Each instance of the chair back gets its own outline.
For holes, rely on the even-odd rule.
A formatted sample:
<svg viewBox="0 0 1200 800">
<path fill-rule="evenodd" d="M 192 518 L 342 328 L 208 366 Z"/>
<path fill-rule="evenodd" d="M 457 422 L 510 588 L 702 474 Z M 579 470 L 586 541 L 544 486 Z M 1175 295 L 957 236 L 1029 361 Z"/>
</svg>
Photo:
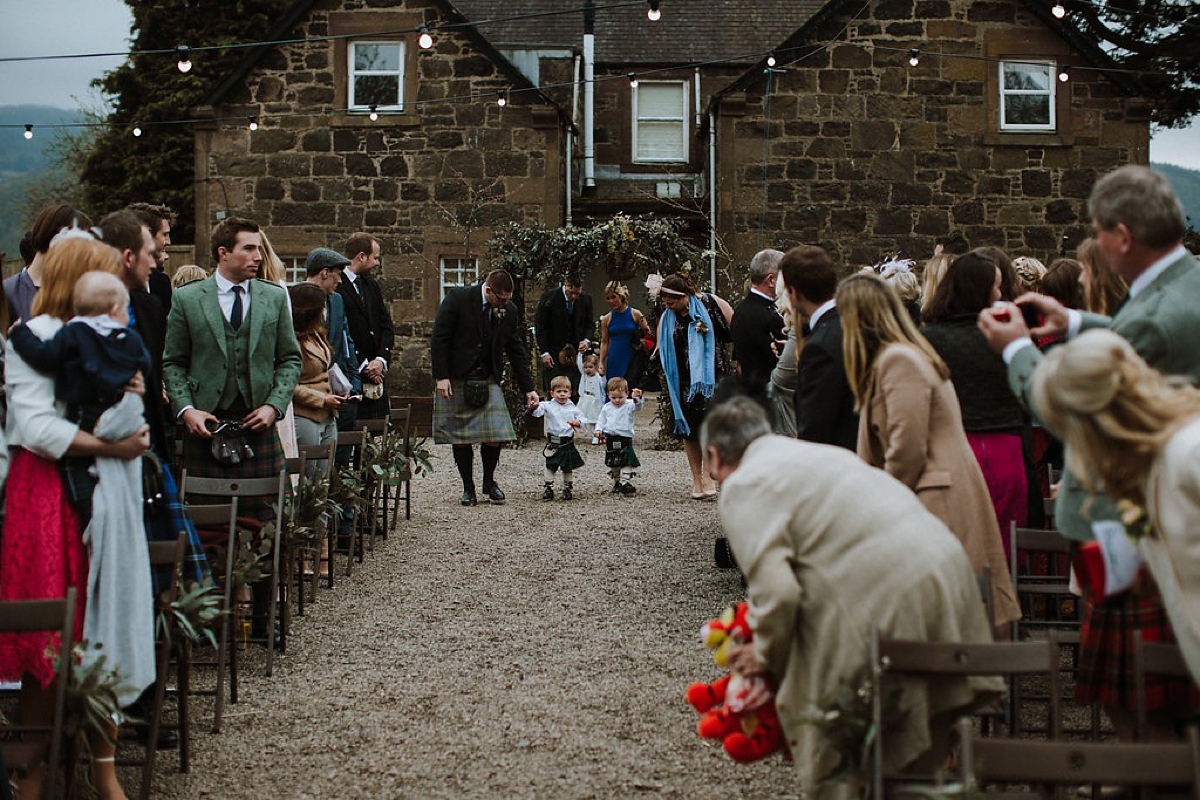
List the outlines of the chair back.
<svg viewBox="0 0 1200 800">
<path fill-rule="evenodd" d="M 1073 544 L 1058 531 L 1017 527 L 1014 522 L 1010 528 L 1010 572 L 1024 617 L 1013 624 L 1014 639 L 1019 638 L 1022 629 L 1033 627 L 1077 628 L 1079 624 L 1078 601 L 1070 589 L 1069 559 Z M 1024 554 L 1025 562 L 1023 570 L 1019 554 Z"/>
<path fill-rule="evenodd" d="M 356 427 L 361 430 L 372 436 L 381 436 L 387 432 L 389 419 L 386 417 L 381 418 L 358 420 L 356 423 Z"/>
<path fill-rule="evenodd" d="M 1136 707 L 1136 727 L 1135 732 L 1137 741 L 1145 741 L 1147 730 L 1147 675 L 1156 675 L 1162 677 L 1193 680 L 1179 647 L 1174 644 L 1144 641 L 1141 630 L 1134 632 L 1134 668 Z"/>
<path fill-rule="evenodd" d="M 51 725 L 7 725 L 0 728 L 0 734 L 6 738 L 0 744 L 0 752 L 7 768 L 28 774 L 44 760 L 47 765 L 45 784 L 45 797 L 64 796 L 59 790 L 59 771 L 64 745 L 64 724 L 66 703 L 67 679 L 58 679 L 54 685 L 54 709 Z M 0 602 L 0 632 L 15 633 L 51 632 L 59 634 L 62 651 L 69 652 L 73 646 L 74 636 L 76 593 L 74 588 L 67 588 L 66 597 L 59 599 Z M 60 664 L 68 664 L 72 660 L 66 655 L 60 657 Z"/>
</svg>

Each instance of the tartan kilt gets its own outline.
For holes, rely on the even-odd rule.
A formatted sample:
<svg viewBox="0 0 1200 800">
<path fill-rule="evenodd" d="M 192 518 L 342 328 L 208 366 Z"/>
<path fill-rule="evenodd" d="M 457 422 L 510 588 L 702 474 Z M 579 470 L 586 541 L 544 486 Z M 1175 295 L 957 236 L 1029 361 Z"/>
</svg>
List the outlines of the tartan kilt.
<svg viewBox="0 0 1200 800">
<path fill-rule="evenodd" d="M 489 394 L 487 404 L 480 408 L 468 408 L 462 399 L 465 392 L 465 380 L 452 380 L 452 398 L 445 399 L 435 392 L 434 396 L 433 419 L 434 442 L 440 444 L 512 443 L 516 441 L 516 436 L 501 386 L 489 381 Z"/>
<path fill-rule="evenodd" d="M 585 463 L 573 440 L 556 446 L 552 444 L 548 440 L 543 452 L 545 460 L 546 469 L 553 471 L 572 471 L 584 467 Z"/>
<path fill-rule="evenodd" d="M 1132 712 L 1137 708 L 1134 660 L 1134 631 L 1140 631 L 1143 641 L 1172 644 L 1176 641 L 1160 597 L 1127 592 L 1114 597 L 1096 600 L 1089 595 L 1084 596 L 1076 686 L 1076 700 L 1082 703 L 1099 702 L 1103 705 L 1124 708 Z M 1191 680 L 1164 677 L 1148 674 L 1146 680 L 1146 707 L 1149 712 L 1165 707 L 1181 710 L 1197 708 L 1200 696 Z"/>
<path fill-rule="evenodd" d="M 249 433 L 244 438 L 254 452 L 254 458 L 245 459 L 238 464 L 222 464 L 211 455 L 210 440 L 184 435 L 180 469 L 195 477 L 211 477 L 231 480 L 276 477 L 283 471 L 285 462 L 282 444 L 275 427 Z M 253 498 L 239 503 L 239 514 L 267 521 L 274 518 L 273 502 L 263 498 Z M 199 495 L 190 495 L 191 502 L 199 504 L 225 502 L 225 498 Z M 290 482 L 285 481 L 285 492 L 290 489 Z"/>
<path fill-rule="evenodd" d="M 162 509 L 157 515 L 143 515 L 147 541 L 175 541 L 180 533 L 186 533 L 188 541 L 185 550 L 183 577 L 184 587 L 193 582 L 206 586 L 213 585 L 212 573 L 200 539 L 193 523 L 187 516 L 179 495 L 178 488 L 167 464 L 162 463 L 163 490 Z M 152 586 L 155 596 L 169 589 L 173 578 L 170 565 L 151 568 Z"/>
<path fill-rule="evenodd" d="M 640 467 L 640 462 L 632 444 L 632 438 L 609 436 L 606 443 L 606 467 L 609 463 L 609 457 L 613 451 L 620 447 L 619 463 L 609 469 L 620 469 L 624 468 L 635 469 Z"/>
</svg>

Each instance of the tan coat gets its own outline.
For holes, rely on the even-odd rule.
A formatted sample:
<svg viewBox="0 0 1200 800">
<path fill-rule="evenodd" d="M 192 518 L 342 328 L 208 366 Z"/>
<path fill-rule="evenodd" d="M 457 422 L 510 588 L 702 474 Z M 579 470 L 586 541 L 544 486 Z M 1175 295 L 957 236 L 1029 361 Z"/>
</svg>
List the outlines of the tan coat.
<svg viewBox="0 0 1200 800">
<path fill-rule="evenodd" d="M 982 574 L 984 565 L 991 566 L 997 625 L 1021 618 L 988 487 L 964 433 L 959 404 L 950 380 L 941 377 L 922 352 L 911 345 L 893 343 L 882 348 L 875 361 L 872 379 L 861 404 L 858 453 L 867 463 L 883 469 L 915 492 L 922 503 L 959 538 L 977 575 Z"/>
<path fill-rule="evenodd" d="M 324 405 L 325 399 L 332 391 L 329 373 L 332 362 L 332 351 L 324 336 L 318 334 L 307 338 L 300 344 L 303 359 L 300 379 L 293 392 L 293 404 L 296 415 L 322 424 L 334 415 L 333 411 Z"/>
<path fill-rule="evenodd" d="M 887 638 L 949 642 L 991 642 L 992 636 L 971 566 L 955 537 L 901 484 L 843 448 L 766 435 L 750 444 L 735 471 L 723 482 L 719 510 L 732 550 L 746 577 L 758 658 L 779 682 L 775 704 L 803 789 L 811 794 L 833 765 L 817 728 L 802 721 L 806 708 L 845 687 L 858 688 L 869 674 L 871 634 L 877 626 Z M 885 731 L 885 757 L 891 770 L 910 764 L 931 748 L 930 717 L 964 709 L 1003 690 L 1003 682 L 994 678 L 945 678 L 934 682 L 902 681 L 897 727 Z"/>
</svg>

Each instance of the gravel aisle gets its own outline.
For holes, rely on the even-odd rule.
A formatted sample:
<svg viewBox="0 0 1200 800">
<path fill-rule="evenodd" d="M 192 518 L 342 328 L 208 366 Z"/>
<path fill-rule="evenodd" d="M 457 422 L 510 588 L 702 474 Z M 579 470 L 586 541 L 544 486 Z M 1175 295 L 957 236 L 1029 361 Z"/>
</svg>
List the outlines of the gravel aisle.
<svg viewBox="0 0 1200 800">
<path fill-rule="evenodd" d="M 463 509 L 449 446 L 436 446 L 435 474 L 414 482 L 414 511 L 350 579 L 343 578 L 297 621 L 287 656 L 277 659 L 274 679 L 261 678 L 261 653 L 254 649 L 247 655 L 241 702 L 228 708 L 224 732 L 210 735 L 211 699 L 197 699 L 192 772 L 175 773 L 174 753 L 164 753 L 154 788 L 157 797 L 288 798 L 630 797 L 653 796 L 686 798 L 789 797 L 796 794 L 790 768 L 778 758 L 747 767 L 730 762 L 720 748 L 695 736 L 696 715 L 682 699 L 686 684 L 720 674 L 698 641 L 697 627 L 743 593 L 735 573 L 712 567 L 712 543 L 719 527 L 715 503 L 690 501 L 684 453 L 639 450 L 643 464 L 634 497 L 611 496 L 600 448 L 584 448 L 588 465 L 576 473 L 577 501 L 541 503 L 541 447 L 504 451 L 499 476 L 508 504 Z"/>
</svg>

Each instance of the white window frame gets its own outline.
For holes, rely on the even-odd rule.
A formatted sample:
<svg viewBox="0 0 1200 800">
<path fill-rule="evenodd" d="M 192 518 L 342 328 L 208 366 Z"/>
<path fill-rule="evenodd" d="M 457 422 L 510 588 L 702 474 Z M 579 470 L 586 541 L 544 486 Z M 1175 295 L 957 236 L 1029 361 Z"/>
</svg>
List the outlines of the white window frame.
<svg viewBox="0 0 1200 800">
<path fill-rule="evenodd" d="M 444 299 L 448 290 L 478 283 L 480 278 L 480 265 L 478 257 L 466 255 L 455 255 L 451 256 L 440 256 L 439 261 L 440 289 L 439 300 Z M 448 281 L 448 276 L 453 276 L 453 279 Z M 470 280 L 462 280 L 469 275 Z"/>
<path fill-rule="evenodd" d="M 661 81 L 640 81 L 631 89 L 632 143 L 632 162 L 637 163 L 685 163 L 689 160 L 688 101 L 688 82 L 681 80 L 663 80 Z M 641 122 L 679 122 L 681 131 L 679 157 L 659 158 L 639 157 L 638 133 Z M 643 85 L 671 85 L 679 87 L 682 97 L 680 116 L 639 116 L 639 91 Z"/>
<path fill-rule="evenodd" d="M 1057 116 L 1056 112 L 1057 102 L 1057 63 L 1052 60 L 1012 58 L 1000 60 L 998 64 L 999 114 L 1000 131 L 1057 131 Z M 1013 96 L 1032 96 L 1047 97 L 1050 118 L 1047 124 L 1026 124 L 1010 123 L 1006 120 L 1007 98 Z M 1047 90 L 1033 89 L 1007 89 L 1005 85 L 1005 67 L 1011 64 L 1019 64 L 1025 66 L 1044 66 L 1048 71 L 1048 86 Z"/>
<path fill-rule="evenodd" d="M 403 111 L 405 103 L 405 71 L 406 45 L 405 41 L 377 40 L 355 40 L 347 43 L 347 108 L 359 111 L 370 111 L 370 102 L 358 102 L 355 96 L 355 78 L 361 76 L 395 76 L 398 84 L 398 102 L 394 104 L 376 104 L 376 111 Z M 399 48 L 397 70 L 356 70 L 355 54 L 358 45 L 370 45 L 374 46 L 389 45 Z"/>
<path fill-rule="evenodd" d="M 307 256 L 292 256 L 283 255 L 279 256 L 284 265 L 285 283 L 289 286 L 303 282 L 307 280 L 306 261 Z"/>
</svg>

